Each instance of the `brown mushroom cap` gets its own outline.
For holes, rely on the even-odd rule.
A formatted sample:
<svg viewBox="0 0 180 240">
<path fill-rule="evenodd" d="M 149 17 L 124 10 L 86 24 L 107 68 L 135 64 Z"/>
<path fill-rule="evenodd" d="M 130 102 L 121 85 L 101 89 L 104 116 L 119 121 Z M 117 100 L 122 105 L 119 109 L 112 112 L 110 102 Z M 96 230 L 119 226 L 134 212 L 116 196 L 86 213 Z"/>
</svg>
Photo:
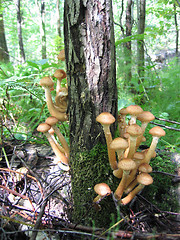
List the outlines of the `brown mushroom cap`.
<svg viewBox="0 0 180 240">
<path fill-rule="evenodd" d="M 117 138 L 116 138 L 111 142 L 110 147 L 110 148 L 115 150 L 126 149 L 129 145 L 127 141 L 127 140 L 124 139 L 120 137 Z"/>
<path fill-rule="evenodd" d="M 133 125 L 128 126 L 127 131 L 126 129 L 127 133 L 128 133 L 132 136 L 135 136 L 133 137 L 138 136 L 142 134 L 142 130 L 140 126 L 136 124 L 131 124 Z"/>
<path fill-rule="evenodd" d="M 152 172 L 152 167 L 147 163 L 143 163 L 138 167 L 140 168 L 138 168 L 140 172 L 148 173 Z"/>
<path fill-rule="evenodd" d="M 66 78 L 66 72 L 65 71 L 61 69 L 57 69 L 54 74 L 54 77 L 61 80 L 62 79 Z"/>
<path fill-rule="evenodd" d="M 142 184 L 143 185 L 149 185 L 153 183 L 153 178 L 147 173 L 142 173 L 138 175 L 137 178 L 138 183 Z"/>
<path fill-rule="evenodd" d="M 149 134 L 151 134 L 153 136 L 160 137 L 165 136 L 166 132 L 160 127 L 158 126 L 157 126 L 153 127 L 153 128 L 149 130 Z"/>
<path fill-rule="evenodd" d="M 129 158 L 121 160 L 118 164 L 118 168 L 121 168 L 123 170 L 128 171 L 132 170 L 136 168 L 136 166 L 135 162 L 131 159 L 127 159 Z"/>
<path fill-rule="evenodd" d="M 47 118 L 45 122 L 46 123 L 51 126 L 56 124 L 59 120 L 55 117 L 53 116 L 51 116 Z"/>
<path fill-rule="evenodd" d="M 127 115 L 128 113 L 127 109 L 126 108 L 122 108 L 119 112 L 119 114 L 123 115 Z"/>
<path fill-rule="evenodd" d="M 59 60 L 64 61 L 65 59 L 65 53 L 64 49 L 60 51 L 57 57 Z"/>
<path fill-rule="evenodd" d="M 143 160 L 145 155 L 144 154 L 143 152 L 136 152 L 135 154 L 134 152 L 133 159 L 138 160 Z"/>
<path fill-rule="evenodd" d="M 149 122 L 154 120 L 155 118 L 155 117 L 151 112 L 147 111 L 143 111 L 142 113 L 137 116 L 137 119 L 141 121 L 142 122 Z"/>
<path fill-rule="evenodd" d="M 128 113 L 128 114 L 137 116 L 138 115 L 142 113 L 143 111 L 143 110 L 140 106 L 136 105 L 131 105 L 127 107 L 126 110 Z"/>
<path fill-rule="evenodd" d="M 37 127 L 37 131 L 45 133 L 46 132 L 49 130 L 50 130 L 51 126 L 46 123 L 42 123 L 38 125 L 40 126 Z"/>
<path fill-rule="evenodd" d="M 111 113 L 107 112 L 104 112 L 100 114 L 96 117 L 96 121 L 102 124 L 103 125 L 109 125 L 115 122 L 115 118 L 114 117 Z"/>
<path fill-rule="evenodd" d="M 47 87 L 51 88 L 55 85 L 54 84 L 51 77 L 43 77 L 40 81 L 40 83 L 39 84 L 44 87 Z"/>
<path fill-rule="evenodd" d="M 98 195 L 103 196 L 111 194 L 111 190 L 109 186 L 105 183 L 98 183 L 100 184 L 96 184 L 94 187 L 94 190 Z"/>
</svg>

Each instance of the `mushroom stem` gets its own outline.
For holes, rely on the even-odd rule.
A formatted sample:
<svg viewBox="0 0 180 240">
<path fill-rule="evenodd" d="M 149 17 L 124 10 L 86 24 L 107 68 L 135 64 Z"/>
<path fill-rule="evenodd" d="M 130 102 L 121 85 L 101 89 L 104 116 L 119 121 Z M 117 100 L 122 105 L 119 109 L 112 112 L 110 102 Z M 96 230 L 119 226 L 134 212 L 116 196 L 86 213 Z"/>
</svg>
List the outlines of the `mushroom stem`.
<svg viewBox="0 0 180 240">
<path fill-rule="evenodd" d="M 52 126 L 58 138 L 62 145 L 62 146 L 64 149 L 67 155 L 68 158 L 70 154 L 70 152 L 69 147 L 66 140 L 63 135 L 59 130 L 57 126 L 55 125 Z"/>
<path fill-rule="evenodd" d="M 116 190 L 114 194 L 115 199 L 120 200 L 124 191 L 124 190 L 126 183 L 127 180 L 129 175 L 130 171 L 123 170 L 123 173 L 121 181 Z"/>
<path fill-rule="evenodd" d="M 61 146 L 59 144 L 56 139 L 54 135 L 54 130 L 51 126 L 51 130 L 50 128 L 49 132 L 52 138 L 56 144 L 59 150 L 64 154 L 66 153 L 64 148 Z"/>
<path fill-rule="evenodd" d="M 110 131 L 110 127 L 106 125 L 103 125 L 103 128 L 106 140 L 107 147 L 108 153 L 109 162 L 111 167 L 111 169 L 115 170 L 116 168 L 117 170 L 117 162 L 116 157 L 115 150 L 111 149 L 110 146 L 110 145 L 112 141 L 112 136 Z"/>
<path fill-rule="evenodd" d="M 137 194 L 138 193 L 145 187 L 145 185 L 139 184 L 138 186 L 125 197 L 122 199 L 121 199 L 120 203 L 123 205 L 125 205 L 129 203 Z"/>
</svg>

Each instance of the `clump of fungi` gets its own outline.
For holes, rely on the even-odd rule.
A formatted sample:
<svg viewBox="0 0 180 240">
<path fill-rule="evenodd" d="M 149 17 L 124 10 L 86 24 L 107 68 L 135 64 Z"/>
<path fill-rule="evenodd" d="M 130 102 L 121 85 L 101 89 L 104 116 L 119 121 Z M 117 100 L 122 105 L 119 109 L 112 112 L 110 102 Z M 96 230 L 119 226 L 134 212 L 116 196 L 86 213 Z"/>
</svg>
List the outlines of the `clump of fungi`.
<svg viewBox="0 0 180 240">
<path fill-rule="evenodd" d="M 145 111 L 138 105 L 131 105 L 126 108 L 120 109 L 118 117 L 118 123 L 119 137 L 113 139 L 110 130 L 110 125 L 115 122 L 114 116 L 109 113 L 104 112 L 99 115 L 96 119 L 103 127 L 104 132 L 106 140 L 109 160 L 110 165 L 114 176 L 120 179 L 120 182 L 115 191 L 113 197 L 116 202 L 121 205 L 125 205 L 129 203 L 145 186 L 153 183 L 153 180 L 150 174 L 152 172 L 152 168 L 149 164 L 151 159 L 156 156 L 155 150 L 160 137 L 165 136 L 165 131 L 161 127 L 157 126 L 153 127 L 149 132 L 152 136 L 152 141 L 150 146 L 148 149 L 140 151 L 139 147 L 142 142 L 146 141 L 144 134 L 147 126 L 149 122 L 155 119 L 154 115 L 151 112 Z M 131 120 L 127 121 L 127 116 L 130 115 L 130 119 Z M 141 122 L 140 126 L 137 124 L 137 120 Z M 98 204 L 102 198 L 98 197 Z M 96 202 L 95 200 L 93 204 Z M 96 185 L 95 188 L 96 191 Z"/>
<path fill-rule="evenodd" d="M 61 84 L 62 80 L 67 78 L 66 77 L 66 73 L 65 71 L 61 69 L 57 69 L 54 74 L 53 76 L 57 79 L 56 87 L 56 91 L 55 102 L 53 102 L 51 91 L 53 90 L 54 84 L 53 80 L 51 76 L 47 76 L 43 77 L 40 81 L 40 85 L 42 86 L 45 91 L 45 96 L 48 109 L 51 116 L 46 119 L 45 123 L 42 123 L 38 125 L 37 131 L 42 132 L 47 138 L 56 156 L 55 161 L 60 167 L 62 169 L 66 171 L 70 170 L 69 169 L 69 147 L 63 135 L 60 131 L 58 127 L 55 125 L 59 122 L 63 122 L 68 120 L 68 117 L 66 111 L 67 111 L 68 101 L 68 90 L 67 86 L 62 88 Z M 64 61 L 65 59 L 65 54 L 63 49 L 59 54 L 58 57 L 59 60 Z M 57 136 L 58 140 L 56 138 Z"/>
</svg>

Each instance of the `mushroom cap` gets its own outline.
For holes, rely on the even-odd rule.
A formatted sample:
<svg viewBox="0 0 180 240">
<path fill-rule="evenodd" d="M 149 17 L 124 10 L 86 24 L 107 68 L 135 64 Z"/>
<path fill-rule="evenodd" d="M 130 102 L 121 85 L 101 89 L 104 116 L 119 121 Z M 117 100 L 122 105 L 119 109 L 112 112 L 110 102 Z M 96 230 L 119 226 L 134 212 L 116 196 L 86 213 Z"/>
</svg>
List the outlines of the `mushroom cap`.
<svg viewBox="0 0 180 240">
<path fill-rule="evenodd" d="M 98 195 L 103 196 L 111 194 L 111 190 L 109 186 L 105 183 L 98 183 L 100 184 L 96 184 L 94 187 L 94 190 Z"/>
<path fill-rule="evenodd" d="M 133 160 L 143 160 L 145 156 L 146 155 L 142 152 L 135 152 L 133 156 Z"/>
<path fill-rule="evenodd" d="M 100 114 L 96 117 L 96 121 L 102 124 L 103 125 L 109 125 L 115 122 L 115 118 L 114 117 L 111 113 L 107 112 L 104 112 Z"/>
<path fill-rule="evenodd" d="M 56 124 L 59 120 L 55 117 L 53 116 L 51 116 L 47 118 L 45 122 L 46 123 L 51 126 Z"/>
<path fill-rule="evenodd" d="M 66 72 L 65 71 L 61 69 L 57 69 L 54 74 L 54 77 L 61 80 L 62 79 L 66 78 Z"/>
<path fill-rule="evenodd" d="M 136 168 L 136 164 L 135 163 L 132 159 L 127 158 L 122 160 L 118 163 L 118 168 L 121 168 L 123 170 L 128 171 L 132 170 Z"/>
<path fill-rule="evenodd" d="M 158 126 L 157 126 L 153 127 L 153 128 L 149 130 L 149 134 L 151 134 L 153 136 L 160 137 L 165 136 L 166 132 L 160 127 Z"/>
<path fill-rule="evenodd" d="M 138 175 L 137 178 L 138 183 L 142 184 L 143 185 L 149 185 L 153 183 L 153 178 L 147 173 L 142 173 Z"/>
<path fill-rule="evenodd" d="M 139 171 L 141 172 L 148 173 L 152 172 L 152 167 L 147 163 L 142 163 L 139 167 Z"/>
<path fill-rule="evenodd" d="M 43 132 L 43 133 L 48 131 L 49 129 L 50 131 L 51 126 L 46 123 L 42 123 L 38 125 L 40 126 L 37 127 L 37 131 L 42 132 Z"/>
<path fill-rule="evenodd" d="M 119 114 L 123 115 L 127 115 L 128 113 L 127 109 L 126 108 L 122 108 L 119 112 Z"/>
<path fill-rule="evenodd" d="M 137 116 L 137 119 L 141 121 L 142 122 L 149 122 L 155 119 L 155 117 L 151 112 L 147 111 L 143 111 L 142 113 Z"/>
<path fill-rule="evenodd" d="M 64 61 L 65 59 L 65 50 L 64 49 L 60 51 L 57 57 L 59 60 Z"/>
<path fill-rule="evenodd" d="M 124 139 L 120 137 L 117 138 L 116 138 L 111 142 L 110 147 L 110 148 L 115 150 L 126 149 L 129 145 L 127 141 L 127 140 Z"/>
<path fill-rule="evenodd" d="M 142 113 L 143 111 L 143 110 L 140 106 L 136 105 L 131 105 L 127 107 L 126 110 L 128 113 L 128 114 L 137 116 L 138 115 Z"/>
<path fill-rule="evenodd" d="M 54 135 L 54 131 L 55 132 L 53 128 L 51 127 L 49 131 L 48 132 L 52 135 Z"/>
<path fill-rule="evenodd" d="M 47 76 L 45 77 L 44 77 L 41 79 L 39 84 L 44 87 L 48 87 L 51 88 L 55 85 L 54 84 L 51 77 Z"/>
<path fill-rule="evenodd" d="M 140 126 L 136 124 L 131 124 L 133 125 L 128 126 L 126 132 L 130 134 L 130 135 L 136 137 L 134 136 L 138 136 L 142 134 L 143 133 L 141 127 Z"/>
</svg>

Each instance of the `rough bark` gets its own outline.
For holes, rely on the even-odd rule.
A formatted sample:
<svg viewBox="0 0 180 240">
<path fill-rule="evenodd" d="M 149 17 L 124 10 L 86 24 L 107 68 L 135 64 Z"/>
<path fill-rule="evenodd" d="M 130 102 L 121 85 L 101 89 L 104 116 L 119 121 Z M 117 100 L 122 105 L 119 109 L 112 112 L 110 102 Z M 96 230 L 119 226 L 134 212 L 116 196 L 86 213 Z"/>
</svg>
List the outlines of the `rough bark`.
<svg viewBox="0 0 180 240">
<path fill-rule="evenodd" d="M 68 111 L 69 115 L 70 131 L 71 163 L 72 173 L 72 185 L 74 208 L 73 217 L 74 221 L 78 221 L 90 224 L 95 214 L 91 205 L 94 194 L 93 186 L 100 181 L 104 181 L 108 180 L 112 184 L 113 181 L 109 175 L 110 175 L 107 157 L 107 153 L 99 143 L 104 143 L 104 135 L 102 131 L 102 127 L 95 120 L 100 113 L 105 111 L 112 113 L 116 118 L 117 114 L 117 90 L 115 76 L 116 72 L 115 65 L 115 51 L 111 0 L 78 0 L 80 1 L 65 0 L 64 25 L 65 47 L 67 73 L 69 96 L 69 107 Z M 102 222 L 107 221 L 101 216 Z M 115 127 L 110 130 L 114 131 Z"/>
<path fill-rule="evenodd" d="M 9 55 L 6 41 L 5 34 L 4 23 L 3 16 L 2 1 L 0 0 L 0 61 L 7 62 L 9 62 Z"/>
<path fill-rule="evenodd" d="M 16 0 L 16 1 L 15 5 L 16 3 L 17 19 L 17 29 L 18 35 L 19 47 L 20 51 L 21 61 L 23 64 L 25 61 L 25 55 L 23 43 L 22 32 L 21 16 L 21 11 L 20 0 Z"/>
<path fill-rule="evenodd" d="M 142 39 L 137 41 L 137 50 L 138 68 L 138 74 L 141 81 L 138 82 L 142 82 L 144 79 L 144 66 L 145 62 L 144 57 L 144 39 L 142 36 Z M 146 0 L 139 0 L 138 7 L 137 5 L 138 17 L 138 34 L 144 34 L 145 26 L 145 14 Z"/>
</svg>

